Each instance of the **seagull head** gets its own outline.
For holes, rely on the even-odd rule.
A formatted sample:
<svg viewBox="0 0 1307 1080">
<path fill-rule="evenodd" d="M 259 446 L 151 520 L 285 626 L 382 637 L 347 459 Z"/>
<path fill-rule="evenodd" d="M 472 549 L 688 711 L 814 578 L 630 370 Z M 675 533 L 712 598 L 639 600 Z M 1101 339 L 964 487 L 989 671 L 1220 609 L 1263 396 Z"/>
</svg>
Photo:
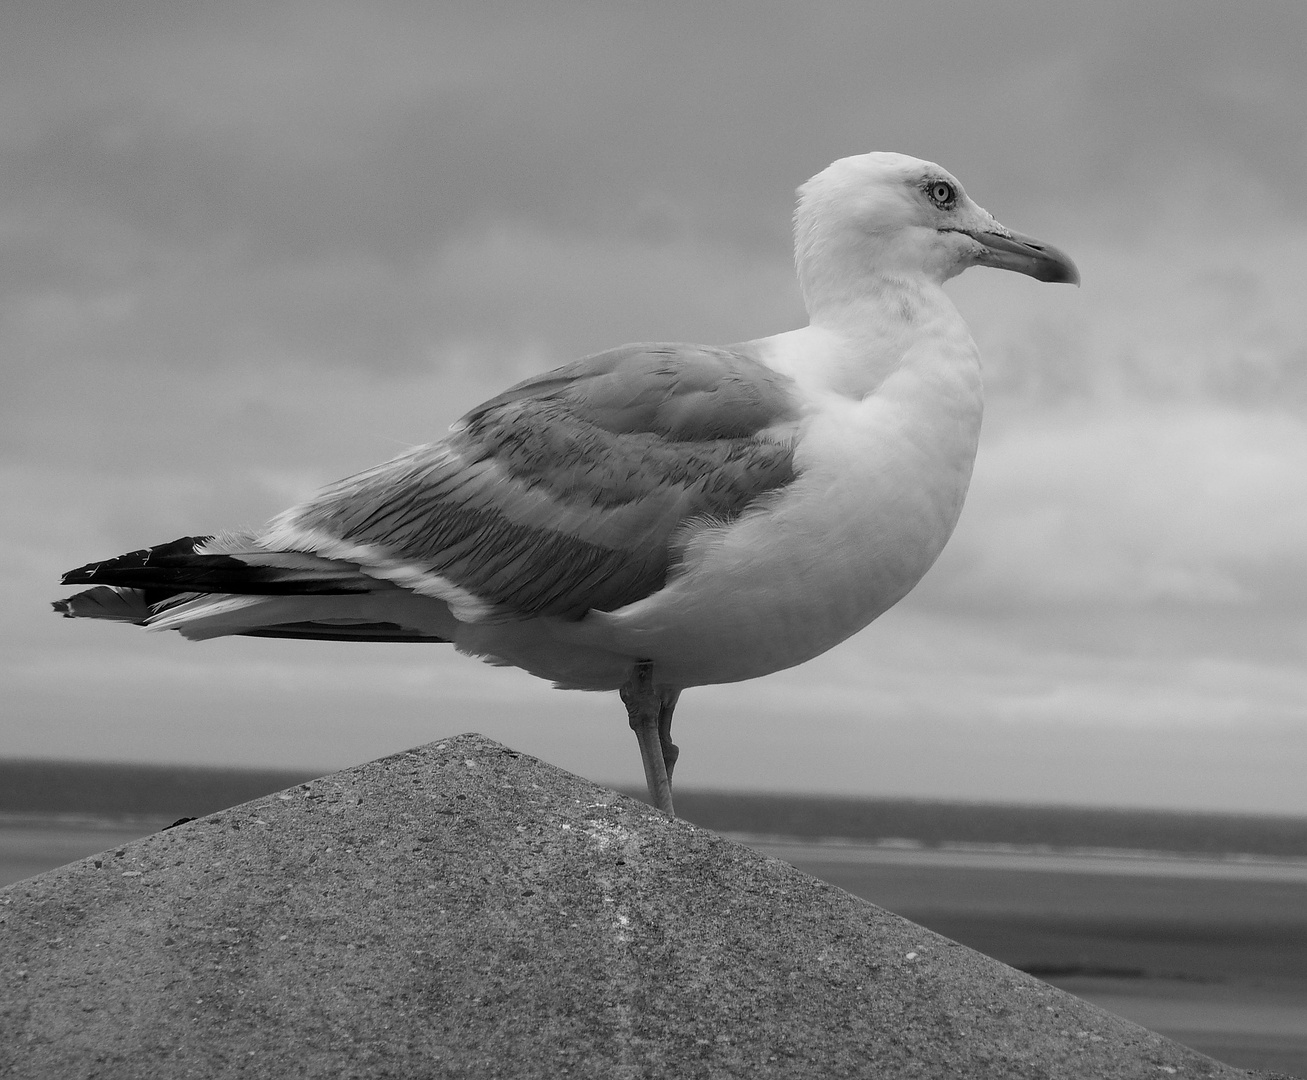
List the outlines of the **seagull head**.
<svg viewBox="0 0 1307 1080">
<path fill-rule="evenodd" d="M 796 263 L 810 312 L 814 301 L 850 301 L 876 286 L 876 279 L 927 280 L 939 284 L 975 264 L 1011 270 L 1045 281 L 1079 284 L 1079 272 L 1070 258 L 1056 247 L 1009 230 L 967 196 L 958 180 L 937 164 L 895 153 L 877 152 L 839 159 L 801 187 L 795 218 Z"/>
</svg>

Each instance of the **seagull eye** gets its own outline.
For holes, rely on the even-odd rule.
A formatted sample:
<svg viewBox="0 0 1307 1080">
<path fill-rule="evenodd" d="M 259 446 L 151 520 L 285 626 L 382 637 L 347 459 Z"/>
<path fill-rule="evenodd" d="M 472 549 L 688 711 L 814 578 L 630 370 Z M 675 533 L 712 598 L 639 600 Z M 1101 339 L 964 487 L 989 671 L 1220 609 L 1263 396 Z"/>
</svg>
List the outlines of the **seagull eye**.
<svg viewBox="0 0 1307 1080">
<path fill-rule="evenodd" d="M 942 209 L 949 208 L 955 201 L 957 196 L 955 188 L 949 183 L 942 181 L 934 181 L 927 187 L 927 193 L 932 202 Z"/>
</svg>

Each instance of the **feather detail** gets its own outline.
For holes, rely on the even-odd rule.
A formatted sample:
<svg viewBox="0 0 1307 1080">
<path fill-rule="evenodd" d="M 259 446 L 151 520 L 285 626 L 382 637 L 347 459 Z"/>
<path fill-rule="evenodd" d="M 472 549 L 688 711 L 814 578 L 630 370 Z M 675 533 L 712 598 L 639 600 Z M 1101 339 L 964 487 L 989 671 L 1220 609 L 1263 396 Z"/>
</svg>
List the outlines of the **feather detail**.
<svg viewBox="0 0 1307 1080">
<path fill-rule="evenodd" d="M 320 552 L 329 559 L 347 560 L 364 574 L 380 583 L 385 582 L 446 602 L 453 613 L 460 620 L 474 622 L 488 620 L 494 613 L 495 608 L 472 593 L 418 565 L 392 558 L 379 545 L 354 543 L 340 540 L 324 532 L 302 528 L 278 518 L 270 527 L 265 539 L 266 543 Z"/>
<path fill-rule="evenodd" d="M 68 618 L 93 618 L 144 625 L 150 616 L 150 606 L 141 590 L 118 588 L 107 586 L 98 586 L 53 603 L 54 610 Z"/>
<path fill-rule="evenodd" d="M 687 522 L 729 522 L 794 479 L 794 441 L 800 412 L 792 382 L 742 351 L 678 345 L 634 345 L 595 356 L 521 384 L 466 414 L 446 441 L 417 448 L 337 484 L 274 520 L 258 542 L 271 549 L 306 548 L 328 558 L 357 563 L 363 572 L 446 600 L 460 619 L 477 623 L 552 616 L 576 621 L 592 610 L 615 610 L 663 589 L 681 553 Z"/>
<path fill-rule="evenodd" d="M 228 553 L 236 545 L 207 536 L 187 537 L 78 568 L 63 575 L 63 585 L 96 584 L 142 589 L 155 600 L 180 592 L 246 593 L 259 595 L 356 593 L 375 588 L 375 582 L 360 572 L 357 565 L 327 560 L 309 553 L 243 549 L 237 554 Z"/>
<path fill-rule="evenodd" d="M 387 640 L 452 641 L 459 625 L 443 602 L 389 586 L 378 593 L 353 595 L 263 596 L 210 594 L 183 596 L 157 606 L 146 625 L 152 630 L 177 630 L 191 640 L 201 640 L 230 634 L 336 638 L 352 639 L 366 628 L 384 624 L 390 627 Z M 321 632 L 310 632 L 310 624 L 320 627 Z"/>
</svg>

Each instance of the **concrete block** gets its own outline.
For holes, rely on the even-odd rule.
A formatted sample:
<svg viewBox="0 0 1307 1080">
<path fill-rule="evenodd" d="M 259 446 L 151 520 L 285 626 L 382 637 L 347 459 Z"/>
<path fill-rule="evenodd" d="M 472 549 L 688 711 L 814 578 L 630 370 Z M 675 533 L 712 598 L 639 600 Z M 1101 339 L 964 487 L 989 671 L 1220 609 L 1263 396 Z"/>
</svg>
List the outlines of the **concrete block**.
<svg viewBox="0 0 1307 1080">
<path fill-rule="evenodd" d="M 1182 1078 L 1246 1076 L 749 849 L 476 735 L 463 735 L 363 765 L 185 824 L 0 891 L 0 1075 L 26 1078 L 333 1077 L 735 1077 Z"/>
</svg>

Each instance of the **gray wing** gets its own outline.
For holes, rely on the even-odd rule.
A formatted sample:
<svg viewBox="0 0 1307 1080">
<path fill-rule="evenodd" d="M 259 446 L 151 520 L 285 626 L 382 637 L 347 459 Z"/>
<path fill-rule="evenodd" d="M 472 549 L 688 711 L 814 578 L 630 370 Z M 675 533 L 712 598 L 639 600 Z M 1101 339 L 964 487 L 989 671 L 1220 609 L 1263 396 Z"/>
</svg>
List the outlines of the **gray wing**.
<svg viewBox="0 0 1307 1080">
<path fill-rule="evenodd" d="M 729 522 L 793 479 L 793 433 L 799 413 L 794 383 L 739 350 L 643 343 L 614 349 L 526 381 L 467 413 L 444 441 L 422 447 L 335 485 L 273 522 L 271 541 L 321 551 L 405 567 L 405 574 L 426 574 L 472 598 L 491 618 L 580 617 L 589 609 L 614 610 L 662 588 L 689 532 L 698 525 Z"/>
</svg>

